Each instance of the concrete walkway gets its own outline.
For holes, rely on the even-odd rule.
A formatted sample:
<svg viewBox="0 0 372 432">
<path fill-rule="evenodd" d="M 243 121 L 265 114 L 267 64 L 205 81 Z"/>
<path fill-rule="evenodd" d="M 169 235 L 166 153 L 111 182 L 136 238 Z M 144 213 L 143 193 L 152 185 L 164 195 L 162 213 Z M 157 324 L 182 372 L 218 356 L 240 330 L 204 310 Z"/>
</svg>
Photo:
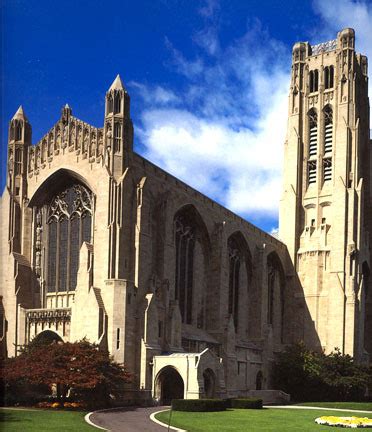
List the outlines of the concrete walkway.
<svg viewBox="0 0 372 432">
<path fill-rule="evenodd" d="M 164 407 L 153 407 L 147 408 L 129 407 L 111 410 L 106 410 L 93 412 L 89 417 L 91 422 L 95 425 L 105 429 L 111 432 L 166 432 L 167 428 L 161 426 L 155 423 L 150 419 L 150 415 L 155 412 L 167 409 L 170 407 L 162 406 Z M 289 405 L 285 406 L 264 406 L 264 408 L 275 409 L 295 409 L 318 410 L 363 413 L 372 415 L 371 411 L 354 410 L 304 406 L 298 406 Z"/>
<path fill-rule="evenodd" d="M 159 425 L 150 420 L 150 415 L 155 412 L 170 408 L 165 406 L 161 407 L 157 406 L 157 407 L 144 408 L 136 407 L 127 407 L 118 409 L 98 411 L 92 413 L 89 418 L 92 423 L 111 432 L 166 432 L 166 428 Z"/>
</svg>

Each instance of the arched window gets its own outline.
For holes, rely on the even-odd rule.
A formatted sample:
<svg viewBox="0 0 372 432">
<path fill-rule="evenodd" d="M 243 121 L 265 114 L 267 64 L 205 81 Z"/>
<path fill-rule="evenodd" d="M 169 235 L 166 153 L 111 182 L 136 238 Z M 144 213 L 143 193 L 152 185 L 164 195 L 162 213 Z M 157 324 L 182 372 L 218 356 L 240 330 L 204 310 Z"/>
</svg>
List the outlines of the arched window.
<svg viewBox="0 0 372 432">
<path fill-rule="evenodd" d="M 116 114 L 121 112 L 121 99 L 120 94 L 115 94 L 114 99 L 114 113 Z"/>
<path fill-rule="evenodd" d="M 324 70 L 324 88 L 327 89 L 329 88 L 329 67 L 325 67 Z"/>
<path fill-rule="evenodd" d="M 175 220 L 175 236 L 176 258 L 175 291 L 175 298 L 179 301 L 179 305 L 182 319 L 182 322 L 188 324 L 192 323 L 193 286 L 194 268 L 195 228 L 190 225 L 190 221 L 179 215 Z"/>
<path fill-rule="evenodd" d="M 113 103 L 113 99 L 112 94 L 109 94 L 107 98 L 107 114 L 112 113 L 113 113 L 113 107 L 114 109 Z"/>
<path fill-rule="evenodd" d="M 122 128 L 121 124 L 116 122 L 114 125 L 114 153 L 120 153 L 121 149 L 121 142 Z"/>
<path fill-rule="evenodd" d="M 325 89 L 329 89 L 333 88 L 334 82 L 334 67 L 332 66 L 328 66 L 324 68 L 324 87 Z"/>
<path fill-rule="evenodd" d="M 318 91 L 319 74 L 317 69 L 309 72 L 309 89 L 310 93 L 312 93 Z"/>
<path fill-rule="evenodd" d="M 174 221 L 175 270 L 175 298 L 178 302 L 183 323 L 195 325 L 199 328 L 204 328 L 206 323 L 206 314 L 207 309 L 206 300 L 208 284 L 208 274 L 210 250 L 210 242 L 207 229 L 200 215 L 194 206 L 190 205 L 185 205 L 175 214 Z"/>
<path fill-rule="evenodd" d="M 20 175 L 22 172 L 22 150 L 19 148 L 18 147 L 15 151 L 15 175 Z"/>
<path fill-rule="evenodd" d="M 331 106 L 327 105 L 324 109 L 324 153 L 330 153 L 332 152 L 333 132 L 333 111 Z"/>
<path fill-rule="evenodd" d="M 318 118 L 317 113 L 315 109 L 311 109 L 308 114 L 309 128 L 309 157 L 316 156 L 317 152 L 317 139 L 318 131 Z"/>
<path fill-rule="evenodd" d="M 334 84 L 334 68 L 335 67 L 331 66 L 329 68 L 329 88 L 333 88 Z"/>
<path fill-rule="evenodd" d="M 79 253 L 82 242 L 91 242 L 91 231 L 93 199 L 92 195 L 85 187 L 80 184 L 74 184 L 56 195 L 51 201 L 47 208 L 47 254 L 47 267 L 45 270 L 47 274 L 47 292 L 62 292 L 75 290 L 77 281 L 77 275 L 79 264 Z"/>
<path fill-rule="evenodd" d="M 313 90 L 314 92 L 318 91 L 319 75 L 319 74 L 318 70 L 315 70 L 314 73 L 314 90 Z"/>
<path fill-rule="evenodd" d="M 15 125 L 15 140 L 18 141 L 22 140 L 22 123 L 19 121 L 17 121 Z"/>
<path fill-rule="evenodd" d="M 235 238 L 230 238 L 228 242 L 229 266 L 229 288 L 228 309 L 228 313 L 233 316 L 234 323 L 236 332 L 238 328 L 239 308 L 240 270 L 241 262 L 241 254 L 238 245 L 234 239 Z"/>
<path fill-rule="evenodd" d="M 283 332 L 284 298 L 284 294 L 285 282 L 284 271 L 278 256 L 274 251 L 267 256 L 267 276 L 268 286 L 267 309 L 267 323 L 273 327 L 274 336 L 277 336 L 281 342 L 283 338 Z"/>
</svg>

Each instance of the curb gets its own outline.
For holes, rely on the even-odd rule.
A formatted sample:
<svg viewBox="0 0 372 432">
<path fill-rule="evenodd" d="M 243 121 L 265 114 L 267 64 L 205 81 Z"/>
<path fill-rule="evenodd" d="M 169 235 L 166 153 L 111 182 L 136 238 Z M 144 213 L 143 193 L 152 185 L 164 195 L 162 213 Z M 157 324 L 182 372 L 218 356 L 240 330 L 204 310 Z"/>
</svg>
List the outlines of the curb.
<svg viewBox="0 0 372 432">
<path fill-rule="evenodd" d="M 169 430 L 177 431 L 178 432 L 187 432 L 187 430 L 181 429 L 171 426 L 168 425 L 160 421 L 155 418 L 155 415 L 161 412 L 170 411 L 167 409 L 163 409 L 165 410 L 160 410 L 151 414 L 149 418 L 150 418 L 150 420 Z"/>
<path fill-rule="evenodd" d="M 103 411 L 107 411 L 110 409 L 101 409 L 103 410 L 99 410 L 87 413 L 84 417 L 84 419 L 89 425 L 101 430 L 103 430 L 109 432 L 111 432 L 107 429 L 102 427 L 95 424 L 90 418 L 94 413 L 105 412 Z"/>
</svg>

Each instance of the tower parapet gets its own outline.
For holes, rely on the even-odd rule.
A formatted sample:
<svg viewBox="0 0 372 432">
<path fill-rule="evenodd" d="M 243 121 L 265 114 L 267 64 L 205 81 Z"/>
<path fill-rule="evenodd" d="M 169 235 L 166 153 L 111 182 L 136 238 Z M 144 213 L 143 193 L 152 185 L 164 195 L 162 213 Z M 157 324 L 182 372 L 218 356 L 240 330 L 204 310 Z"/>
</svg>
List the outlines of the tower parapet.
<svg viewBox="0 0 372 432">
<path fill-rule="evenodd" d="M 73 152 L 82 159 L 86 159 L 91 163 L 97 162 L 98 164 L 102 160 L 104 151 L 103 128 L 97 128 L 73 116 L 71 108 L 67 104 L 62 108 L 60 120 L 43 136 L 35 146 L 30 147 L 28 158 L 28 176 L 36 175 L 50 163 L 52 162 L 55 157 L 62 155 L 66 152 L 71 153 Z"/>
</svg>

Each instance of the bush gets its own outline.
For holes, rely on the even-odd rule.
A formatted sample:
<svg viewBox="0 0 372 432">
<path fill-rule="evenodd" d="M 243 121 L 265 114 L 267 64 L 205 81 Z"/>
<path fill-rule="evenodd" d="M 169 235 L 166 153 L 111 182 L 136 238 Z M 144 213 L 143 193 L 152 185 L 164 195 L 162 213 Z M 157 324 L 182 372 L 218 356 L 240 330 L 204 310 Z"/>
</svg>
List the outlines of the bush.
<svg viewBox="0 0 372 432">
<path fill-rule="evenodd" d="M 222 411 L 226 410 L 226 404 L 225 400 L 219 399 L 173 399 L 172 402 L 172 409 L 176 411 L 202 412 Z"/>
<path fill-rule="evenodd" d="M 254 398 L 240 398 L 236 399 L 230 399 L 231 408 L 242 409 L 262 409 L 263 403 L 262 399 Z"/>
<path fill-rule="evenodd" d="M 287 347 L 285 351 L 279 353 L 273 371 L 274 388 L 280 389 L 290 394 L 293 400 L 298 401 L 364 401 L 367 388 L 371 386 L 372 382 L 372 369 L 361 365 L 358 365 L 351 356 L 342 353 L 336 348 L 334 352 L 328 354 L 316 352 L 307 349 L 303 343 L 299 343 L 292 346 Z"/>
</svg>

